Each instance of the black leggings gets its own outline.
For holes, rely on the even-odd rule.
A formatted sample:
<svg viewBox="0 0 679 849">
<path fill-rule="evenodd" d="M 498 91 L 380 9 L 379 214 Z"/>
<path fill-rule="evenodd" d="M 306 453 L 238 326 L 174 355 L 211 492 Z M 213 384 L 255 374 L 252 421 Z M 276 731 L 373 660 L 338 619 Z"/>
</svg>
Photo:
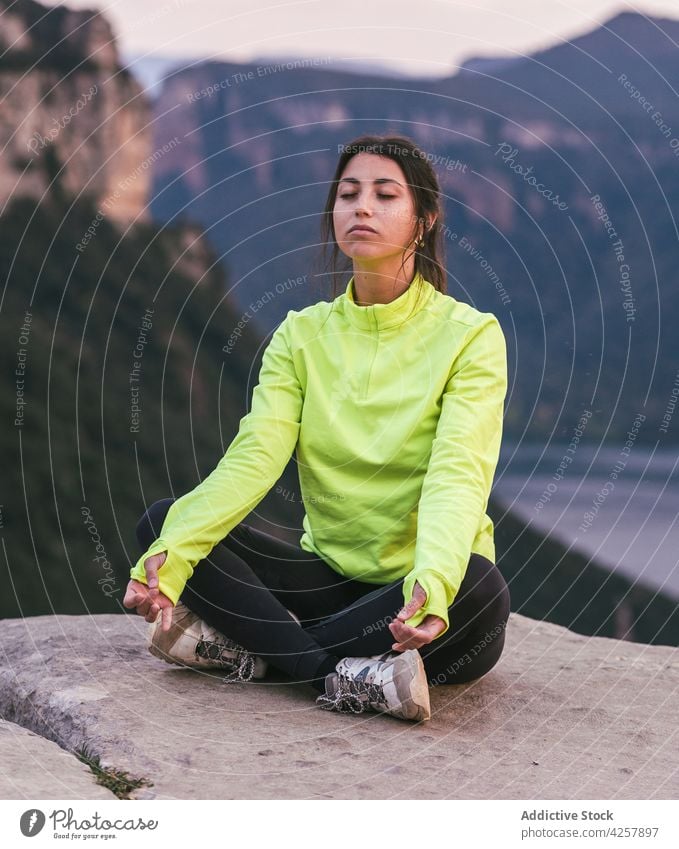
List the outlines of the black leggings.
<svg viewBox="0 0 679 849">
<path fill-rule="evenodd" d="M 391 651 L 395 640 L 388 626 L 403 606 L 402 579 L 380 586 L 342 577 L 323 560 L 312 553 L 241 522 L 196 567 L 179 600 L 217 630 L 299 682 L 308 682 L 321 691 L 324 677 L 343 656 L 369 656 Z M 462 584 L 449 610 L 449 631 L 420 649 L 430 685 L 463 683 L 481 677 L 497 663 L 502 652 L 510 606 L 509 588 L 495 564 L 478 554 L 472 553 Z M 156 501 L 137 523 L 136 534 L 143 553 L 161 533 L 161 528 L 173 498 Z M 301 626 L 289 615 L 288 610 L 298 615 Z"/>
</svg>

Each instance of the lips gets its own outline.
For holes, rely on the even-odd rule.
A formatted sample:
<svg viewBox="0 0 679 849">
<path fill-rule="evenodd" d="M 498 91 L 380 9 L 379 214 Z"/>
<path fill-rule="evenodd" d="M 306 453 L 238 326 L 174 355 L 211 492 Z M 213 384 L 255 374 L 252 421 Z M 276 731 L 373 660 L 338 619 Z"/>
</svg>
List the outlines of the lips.
<svg viewBox="0 0 679 849">
<path fill-rule="evenodd" d="M 361 225 L 357 225 L 349 229 L 349 233 L 357 232 L 376 233 L 374 229 L 367 226 Z"/>
</svg>

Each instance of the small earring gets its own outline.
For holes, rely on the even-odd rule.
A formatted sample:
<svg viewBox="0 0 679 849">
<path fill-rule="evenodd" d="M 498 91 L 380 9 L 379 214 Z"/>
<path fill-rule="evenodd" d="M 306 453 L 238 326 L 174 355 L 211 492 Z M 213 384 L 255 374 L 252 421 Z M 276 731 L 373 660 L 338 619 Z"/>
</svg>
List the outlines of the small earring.
<svg viewBox="0 0 679 849">
<path fill-rule="evenodd" d="M 423 234 L 418 243 L 420 247 L 423 247 L 425 243 L 424 240 L 424 236 Z"/>
</svg>

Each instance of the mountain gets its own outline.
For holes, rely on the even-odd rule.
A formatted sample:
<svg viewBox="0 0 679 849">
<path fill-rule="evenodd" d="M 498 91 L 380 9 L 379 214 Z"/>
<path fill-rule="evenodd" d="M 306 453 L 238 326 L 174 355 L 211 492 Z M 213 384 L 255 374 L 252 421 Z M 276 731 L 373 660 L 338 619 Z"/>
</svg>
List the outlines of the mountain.
<svg viewBox="0 0 679 849">
<path fill-rule="evenodd" d="M 571 435 L 574 411 L 591 410 L 586 436 L 619 440 L 641 408 L 653 427 L 670 394 L 677 354 L 668 320 L 677 297 L 672 284 L 677 241 L 666 213 L 679 203 L 665 144 L 642 120 L 634 130 L 649 159 L 597 123 L 573 127 L 550 112 L 531 124 L 520 108 L 532 103 L 527 88 L 514 100 L 507 82 L 463 78 L 411 83 L 310 68 L 278 71 L 258 81 L 253 67 L 213 62 L 171 73 L 154 104 L 122 64 L 106 18 L 98 13 L 0 0 L 1 162 L 0 274 L 4 283 L 0 315 L 0 357 L 10 380 L 0 402 L 8 433 L 0 445 L 0 538 L 4 549 L 0 617 L 119 612 L 130 565 L 140 554 L 133 530 L 146 504 L 190 490 L 217 464 L 246 414 L 266 337 L 285 312 L 330 292 L 311 271 L 318 254 L 317 220 L 338 144 L 369 128 L 417 131 L 426 149 L 454 166 L 440 171 L 446 193 L 450 287 L 455 296 L 497 313 L 507 332 L 512 370 L 506 429 Z M 492 503 L 501 567 L 509 581 L 515 610 L 589 633 L 677 645 L 679 627 L 675 606 L 660 594 L 650 595 L 536 534 Z M 248 517 L 248 522 L 297 543 L 303 511 L 293 457 L 278 484 Z M 638 315 L 628 328 L 614 274 L 618 261 L 585 188 L 599 192 L 624 243 Z M 568 203 L 565 216 L 494 154 L 492 144 L 512 140 L 521 165 L 531 164 Z M 503 85 L 508 117 L 501 118 L 483 108 L 498 92 Z M 597 149 L 610 154 L 611 173 L 591 158 Z M 651 249 L 656 277 L 645 278 L 646 248 Z M 463 100 L 473 86 L 480 100 Z"/>
<path fill-rule="evenodd" d="M 50 189 L 55 174 L 61 187 L 70 193 L 89 197 L 95 204 L 105 204 L 108 218 L 123 223 L 133 220 L 150 221 L 146 200 L 150 189 L 150 173 L 143 160 L 151 153 L 148 104 L 136 79 L 118 64 L 115 42 L 109 21 L 98 11 L 77 12 L 59 5 L 48 10 L 33 0 L 0 0 L 0 70 L 2 74 L 2 108 L 0 112 L 0 137 L 3 141 L 3 154 L 0 158 L 0 209 L 11 199 L 24 197 L 39 201 Z"/>
<path fill-rule="evenodd" d="M 157 159 L 150 133 L 151 107 L 137 82 L 120 68 L 109 25 L 101 15 L 18 2 L 1 4 L 0 41 L 13 47 L 0 58 L 0 89 L 4 96 L 0 122 L 2 219 L 0 229 L 0 274 L 3 284 L 0 318 L 0 359 L 9 378 L 0 400 L 5 433 L 0 445 L 0 535 L 3 546 L 0 617 L 56 612 L 119 612 L 130 565 L 139 555 L 134 528 L 146 506 L 156 499 L 189 491 L 214 467 L 237 432 L 259 367 L 263 338 L 246 325 L 227 356 L 222 350 L 240 319 L 240 312 L 225 295 L 230 277 L 198 224 L 186 221 L 160 227 L 148 215 L 150 165 Z M 283 525 L 292 523 L 294 505 L 274 491 L 263 506 Z M 78 97 L 91 89 L 94 95 L 77 110 Z M 293 468 L 286 471 L 286 487 L 293 486 Z M 68 48 L 54 49 L 68 33 Z M 252 523 L 268 524 L 253 513 Z M 38 136 L 47 143 L 30 144 Z"/>
<path fill-rule="evenodd" d="M 459 67 L 459 74 L 474 73 L 489 75 L 496 75 L 505 71 L 512 65 L 517 62 L 521 61 L 521 58 L 513 57 L 483 57 L 471 57 L 464 61 Z"/>
<path fill-rule="evenodd" d="M 333 67 L 299 68 L 258 76 L 253 64 L 210 61 L 171 73 L 154 104 L 154 147 L 174 138 L 182 139 L 154 168 L 152 213 L 160 223 L 186 215 L 202 224 L 216 251 L 233 269 L 232 297 L 266 333 L 288 310 L 339 294 L 349 275 L 330 281 L 319 257 L 319 216 L 340 146 L 364 132 L 411 134 L 435 163 L 445 200 L 444 240 L 449 273 L 448 294 L 498 316 L 509 342 L 511 382 L 505 429 L 512 439 L 568 438 L 585 408 L 594 411 L 585 439 L 624 442 L 638 413 L 646 417 L 637 438 L 644 443 L 678 443 L 679 429 L 671 416 L 672 389 L 679 370 L 679 354 L 667 316 L 679 314 L 679 289 L 676 285 L 679 199 L 679 118 L 677 44 L 679 22 L 623 12 L 599 28 L 531 56 L 499 64 L 492 74 L 475 72 L 473 62 L 462 73 L 436 80 L 390 80 L 373 73 L 356 76 Z M 264 307 L 251 309 L 269 294 Z"/>
</svg>

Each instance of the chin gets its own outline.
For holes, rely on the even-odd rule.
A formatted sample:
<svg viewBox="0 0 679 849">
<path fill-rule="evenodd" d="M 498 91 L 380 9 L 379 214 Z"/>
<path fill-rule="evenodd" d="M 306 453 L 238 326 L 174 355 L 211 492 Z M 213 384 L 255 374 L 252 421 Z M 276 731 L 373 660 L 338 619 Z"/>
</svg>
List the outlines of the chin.
<svg viewBox="0 0 679 849">
<path fill-rule="evenodd" d="M 340 249 L 347 255 L 351 257 L 369 257 L 373 259 L 379 259 L 383 253 L 384 249 L 382 245 L 360 241 L 355 242 L 345 242 L 340 244 Z"/>
</svg>

